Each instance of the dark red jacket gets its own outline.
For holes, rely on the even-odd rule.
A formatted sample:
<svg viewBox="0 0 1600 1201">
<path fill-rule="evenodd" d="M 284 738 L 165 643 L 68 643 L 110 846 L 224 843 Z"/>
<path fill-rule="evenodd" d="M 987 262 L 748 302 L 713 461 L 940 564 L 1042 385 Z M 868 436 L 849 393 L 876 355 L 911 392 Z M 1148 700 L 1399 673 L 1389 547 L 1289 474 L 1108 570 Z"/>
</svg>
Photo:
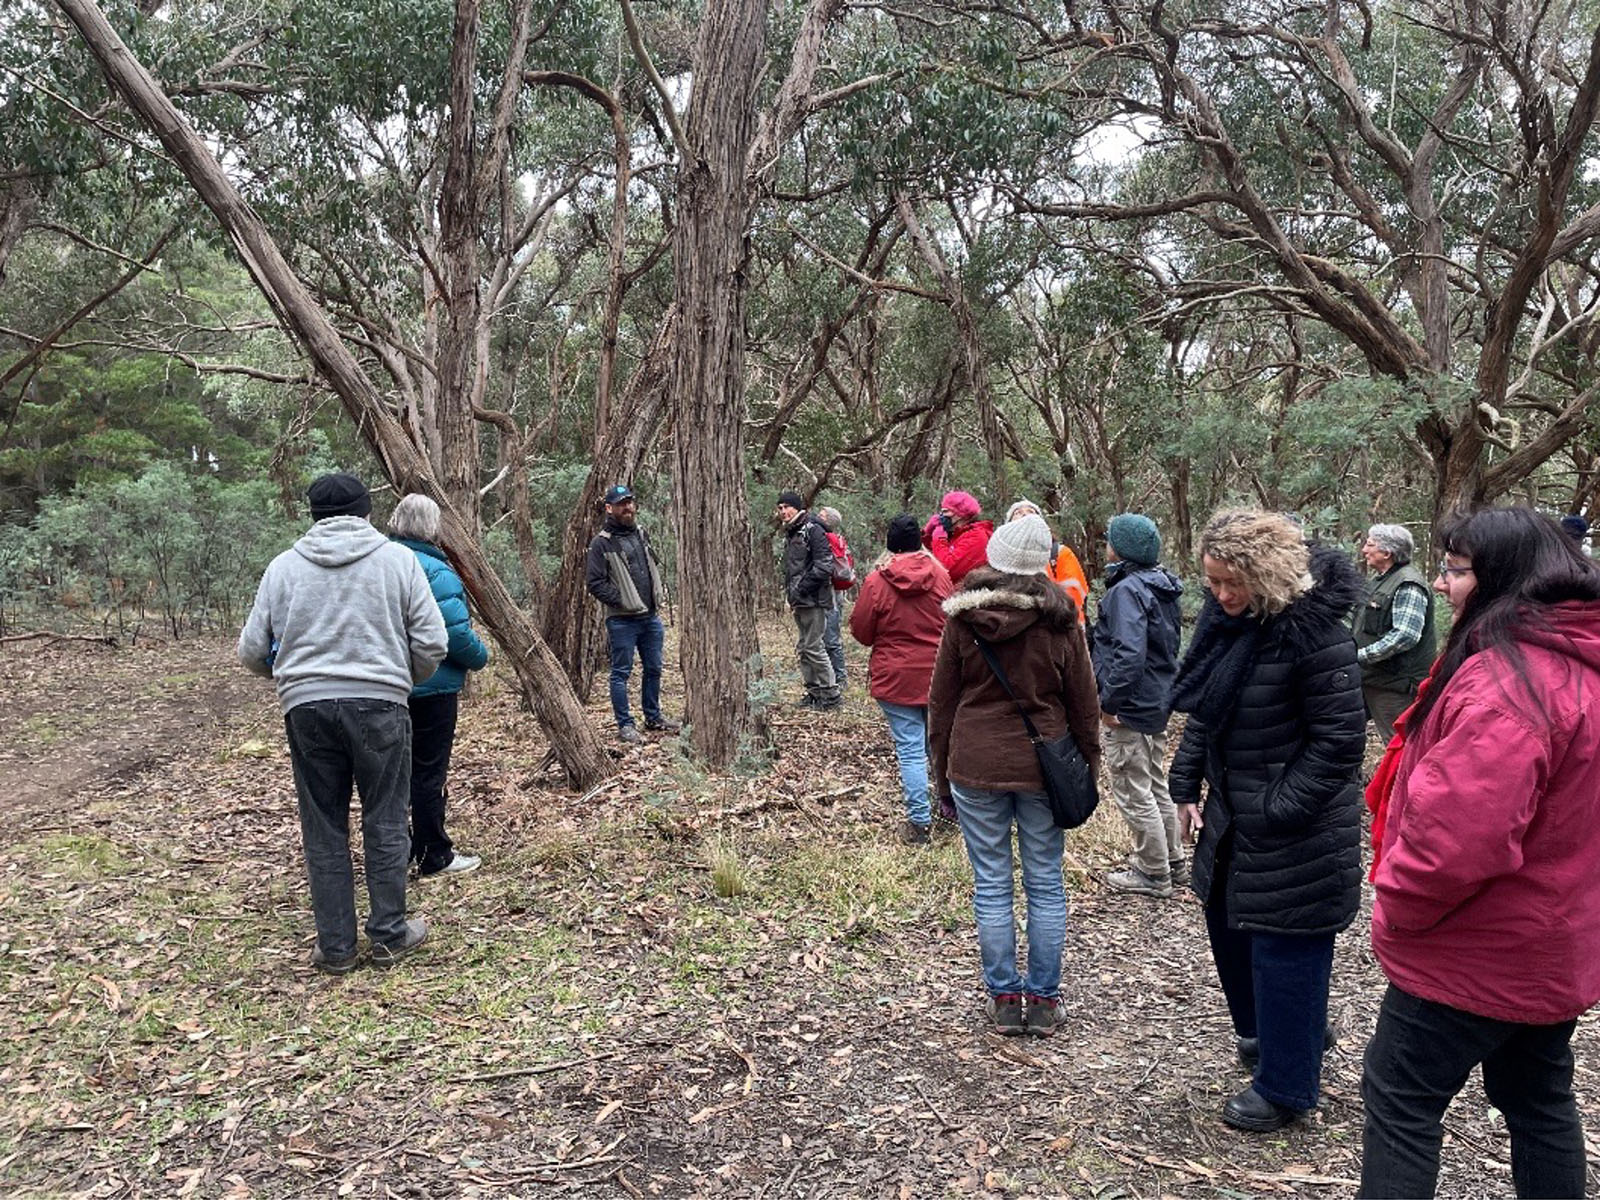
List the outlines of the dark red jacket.
<svg viewBox="0 0 1600 1201">
<path fill-rule="evenodd" d="M 1406 992 L 1482 1016 L 1519 1023 L 1552 1024 L 1575 1018 L 1600 999 L 1600 624 L 1600 602 L 1572 602 L 1547 609 L 1555 628 L 1518 635 L 1532 687 L 1523 685 L 1502 651 L 1485 651 L 1469 658 L 1451 679 L 1419 729 L 1408 733 L 1387 811 L 1380 862 L 1374 880 L 1373 947 L 1389 979 Z"/>
<path fill-rule="evenodd" d="M 986 547 L 994 528 L 993 521 L 981 519 L 958 531 L 952 539 L 937 521 L 930 521 L 924 532 L 924 544 L 947 570 L 953 584 L 959 585 L 966 574 L 975 568 L 986 565 Z"/>
<path fill-rule="evenodd" d="M 942 603 L 954 591 L 947 571 L 929 554 L 918 551 L 893 555 L 886 564 L 870 572 L 864 580 L 850 618 L 851 635 L 860 643 L 872 648 L 869 664 L 869 693 L 874 699 L 907 706 L 927 705 L 933 667 L 945 621 Z"/>
</svg>

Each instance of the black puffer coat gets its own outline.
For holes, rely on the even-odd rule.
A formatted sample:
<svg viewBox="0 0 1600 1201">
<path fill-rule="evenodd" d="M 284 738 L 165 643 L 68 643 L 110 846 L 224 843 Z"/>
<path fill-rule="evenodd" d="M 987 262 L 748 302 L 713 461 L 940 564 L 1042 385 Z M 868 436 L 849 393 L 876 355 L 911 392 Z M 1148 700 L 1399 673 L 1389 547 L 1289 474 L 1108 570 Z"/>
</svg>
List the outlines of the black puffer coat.
<svg viewBox="0 0 1600 1201">
<path fill-rule="evenodd" d="M 1194 857 L 1193 888 L 1203 901 L 1210 899 L 1220 847 L 1225 849 L 1229 926 L 1259 933 L 1327 934 L 1350 925 L 1359 908 L 1361 788 L 1359 778 L 1365 746 L 1365 715 L 1354 643 L 1344 620 L 1361 595 L 1361 579 L 1345 555 L 1314 547 L 1310 564 L 1315 587 L 1263 625 L 1257 650 L 1226 718 L 1209 729 L 1199 717 L 1191 715 L 1170 773 L 1170 792 L 1174 803 L 1200 803 L 1202 780 L 1208 785 L 1201 838 Z M 1214 598 L 1207 596 L 1200 624 L 1222 613 Z"/>
</svg>

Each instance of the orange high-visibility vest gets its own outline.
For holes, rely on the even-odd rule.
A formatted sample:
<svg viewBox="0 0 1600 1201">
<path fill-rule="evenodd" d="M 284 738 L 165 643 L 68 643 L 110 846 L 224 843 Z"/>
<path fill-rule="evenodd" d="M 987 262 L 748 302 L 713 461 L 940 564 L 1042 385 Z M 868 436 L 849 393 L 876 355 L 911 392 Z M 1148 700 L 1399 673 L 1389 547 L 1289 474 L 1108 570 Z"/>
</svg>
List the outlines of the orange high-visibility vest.
<svg viewBox="0 0 1600 1201">
<path fill-rule="evenodd" d="M 1065 590 L 1077 605 L 1080 624 L 1086 624 L 1086 607 L 1089 591 L 1087 578 L 1076 554 L 1068 545 L 1060 544 L 1048 571 L 1050 578 Z"/>
</svg>

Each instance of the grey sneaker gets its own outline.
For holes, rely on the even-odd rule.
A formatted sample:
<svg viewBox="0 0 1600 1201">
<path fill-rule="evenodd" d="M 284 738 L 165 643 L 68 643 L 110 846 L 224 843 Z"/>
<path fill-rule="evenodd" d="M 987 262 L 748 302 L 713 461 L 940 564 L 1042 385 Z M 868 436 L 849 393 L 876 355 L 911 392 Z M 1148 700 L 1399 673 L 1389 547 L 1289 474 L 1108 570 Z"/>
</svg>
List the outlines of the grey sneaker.
<svg viewBox="0 0 1600 1201">
<path fill-rule="evenodd" d="M 900 841 L 906 845 L 912 846 L 929 844 L 931 840 L 930 825 L 914 823 L 908 820 L 903 823 L 900 835 Z"/>
<path fill-rule="evenodd" d="M 405 924 L 406 931 L 402 941 L 397 945 L 374 943 L 372 947 L 372 961 L 374 967 L 386 969 L 395 966 L 400 960 L 425 943 L 428 936 L 428 927 L 424 919 L 409 919 Z"/>
<path fill-rule="evenodd" d="M 1020 994 L 1008 993 L 989 996 L 985 1003 L 985 1012 L 991 1023 L 994 1032 L 1006 1036 L 1023 1035 L 1026 1031 L 1023 1010 L 1023 999 Z"/>
<path fill-rule="evenodd" d="M 619 741 L 627 744 L 636 745 L 642 744 L 646 741 L 635 725 L 631 724 L 619 727 L 618 734 Z"/>
<path fill-rule="evenodd" d="M 1170 898 L 1174 892 L 1170 880 L 1153 878 L 1136 868 L 1130 867 L 1125 869 L 1107 874 L 1106 884 L 1115 891 L 1138 894 L 1160 899 Z"/>
<path fill-rule="evenodd" d="M 1186 888 L 1192 883 L 1192 868 L 1189 860 L 1181 858 L 1169 861 L 1170 878 L 1173 888 Z"/>
<path fill-rule="evenodd" d="M 352 972 L 359 966 L 360 958 L 359 951 L 353 951 L 347 956 L 335 959 L 327 956 L 324 952 L 319 941 L 313 947 L 311 962 L 315 970 L 332 975 L 343 975 Z"/>
<path fill-rule="evenodd" d="M 1025 1000 L 1025 1021 L 1028 1034 L 1040 1037 L 1050 1037 L 1065 1020 L 1064 1006 L 1059 997 L 1049 998 L 1028 994 Z"/>
</svg>

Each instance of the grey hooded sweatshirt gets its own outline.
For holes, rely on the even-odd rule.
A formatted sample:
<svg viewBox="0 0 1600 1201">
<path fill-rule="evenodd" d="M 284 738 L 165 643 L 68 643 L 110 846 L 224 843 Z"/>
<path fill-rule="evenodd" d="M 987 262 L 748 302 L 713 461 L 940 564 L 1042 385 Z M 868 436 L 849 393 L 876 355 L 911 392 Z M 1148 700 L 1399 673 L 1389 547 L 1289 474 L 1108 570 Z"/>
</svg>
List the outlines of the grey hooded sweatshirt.
<svg viewBox="0 0 1600 1201">
<path fill-rule="evenodd" d="M 445 656 L 448 644 L 445 624 L 416 554 L 383 536 L 364 517 L 342 516 L 319 520 L 295 545 L 275 558 L 265 572 L 239 642 L 238 656 L 248 671 L 274 679 L 283 713 L 318 700 L 363 698 L 406 704 L 413 686 L 431 677 Z"/>
</svg>

